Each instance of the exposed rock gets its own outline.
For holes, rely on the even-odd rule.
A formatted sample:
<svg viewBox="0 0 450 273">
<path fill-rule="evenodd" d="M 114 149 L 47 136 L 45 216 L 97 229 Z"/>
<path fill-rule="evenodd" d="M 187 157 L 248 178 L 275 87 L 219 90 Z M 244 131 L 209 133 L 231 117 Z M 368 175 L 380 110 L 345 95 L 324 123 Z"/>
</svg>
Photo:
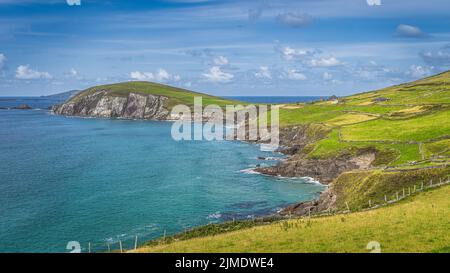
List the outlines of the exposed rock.
<svg viewBox="0 0 450 273">
<path fill-rule="evenodd" d="M 391 100 L 389 98 L 381 97 L 373 99 L 373 102 L 385 102 Z"/>
<path fill-rule="evenodd" d="M 56 114 L 74 116 L 85 116 L 111 118 L 140 119 L 163 120 L 168 119 L 169 113 L 168 109 L 166 107 L 167 97 L 154 95 L 146 95 L 134 93 L 131 93 L 126 97 L 110 95 L 106 90 L 101 90 L 87 95 L 75 97 L 67 102 L 53 107 L 52 109 Z"/>
<path fill-rule="evenodd" d="M 281 215 L 307 215 L 311 213 L 323 212 L 334 208 L 337 197 L 333 190 L 333 181 L 341 174 L 347 171 L 370 168 L 372 163 L 375 159 L 376 151 L 371 149 L 361 150 L 357 155 L 345 154 L 331 158 L 321 159 L 316 159 L 306 158 L 307 150 L 308 145 L 322 139 L 327 135 L 328 131 L 309 127 L 312 125 L 303 125 L 280 130 L 280 143 L 287 147 L 281 151 L 291 156 L 288 159 L 280 162 L 279 165 L 254 169 L 260 173 L 273 176 L 294 177 L 309 177 L 328 185 L 327 189 L 321 193 L 319 200 L 303 202 L 287 207 L 280 212 Z"/>
<path fill-rule="evenodd" d="M 32 109 L 32 107 L 28 105 L 24 104 L 23 105 L 15 106 L 17 107 L 12 107 L 12 109 L 23 110 L 28 110 Z"/>
</svg>

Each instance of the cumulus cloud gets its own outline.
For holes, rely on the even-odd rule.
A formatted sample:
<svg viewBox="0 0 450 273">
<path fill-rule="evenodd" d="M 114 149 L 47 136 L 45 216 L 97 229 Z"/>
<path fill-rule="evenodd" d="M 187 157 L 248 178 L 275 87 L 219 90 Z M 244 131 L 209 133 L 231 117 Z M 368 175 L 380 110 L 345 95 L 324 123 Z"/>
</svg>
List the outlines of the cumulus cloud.
<svg viewBox="0 0 450 273">
<path fill-rule="evenodd" d="M 210 68 L 209 73 L 204 73 L 203 75 L 208 81 L 215 82 L 227 82 L 231 81 L 234 77 L 234 75 L 230 73 L 223 72 L 219 66 L 214 66 Z"/>
<path fill-rule="evenodd" d="M 382 1 L 380 0 L 366 0 L 366 3 L 370 6 L 380 6 L 382 3 Z"/>
<path fill-rule="evenodd" d="M 295 69 L 287 69 L 286 72 L 286 77 L 291 80 L 306 80 L 307 78 L 304 74 L 299 71 Z"/>
<path fill-rule="evenodd" d="M 254 74 L 256 78 L 262 78 L 271 79 L 272 77 L 271 72 L 267 66 L 260 66 L 258 71 L 254 73 Z"/>
<path fill-rule="evenodd" d="M 134 80 L 143 81 L 150 81 L 163 82 L 178 81 L 182 78 L 178 75 L 174 75 L 170 74 L 167 70 L 160 68 L 155 73 L 151 72 L 147 72 L 135 71 L 130 73 L 130 78 Z"/>
<path fill-rule="evenodd" d="M 228 65 L 229 63 L 228 59 L 226 57 L 222 56 L 215 57 L 213 61 L 215 65 L 220 66 Z"/>
<path fill-rule="evenodd" d="M 0 53 L 0 71 L 2 70 L 5 64 L 6 60 L 6 56 L 4 54 Z"/>
<path fill-rule="evenodd" d="M 419 53 L 420 57 L 422 58 L 424 62 L 430 65 L 438 67 L 442 69 L 446 69 L 450 68 L 450 45 L 441 48 L 437 50 L 431 51 L 423 51 Z"/>
<path fill-rule="evenodd" d="M 278 43 L 275 47 L 275 51 L 279 53 L 284 60 L 289 61 L 296 61 L 301 63 L 306 66 L 313 67 L 331 67 L 341 65 L 341 61 L 336 58 L 332 56 L 328 56 L 323 54 L 321 50 L 315 49 L 309 49 L 295 48 L 287 46 L 280 46 Z"/>
<path fill-rule="evenodd" d="M 288 26 L 295 27 L 302 27 L 307 25 L 311 23 L 313 18 L 309 15 L 305 13 L 299 13 L 287 12 L 289 13 L 284 13 L 280 14 L 277 16 L 277 20 L 281 23 Z"/>
<path fill-rule="evenodd" d="M 401 37 L 412 38 L 420 38 L 425 36 L 425 34 L 419 27 L 410 25 L 402 24 L 398 26 L 396 31 L 397 35 Z"/>
<path fill-rule="evenodd" d="M 312 59 L 308 61 L 308 64 L 313 67 L 331 67 L 340 65 L 341 63 L 339 60 L 334 57 L 330 57 L 326 58 Z"/>
<path fill-rule="evenodd" d="M 70 6 L 80 6 L 81 4 L 81 0 L 66 0 L 66 3 Z"/>
<path fill-rule="evenodd" d="M 332 74 L 328 73 L 330 72 L 324 72 L 322 76 L 322 79 L 326 81 L 334 79 L 333 78 Z"/>
<path fill-rule="evenodd" d="M 29 65 L 21 65 L 17 68 L 16 73 L 16 78 L 19 79 L 25 80 L 38 79 L 51 79 L 52 77 L 52 75 L 47 72 L 41 72 L 30 68 Z"/>
<path fill-rule="evenodd" d="M 279 52 L 282 58 L 289 61 L 294 60 L 301 60 L 305 58 L 306 57 L 314 55 L 317 52 L 304 49 L 298 49 L 287 46 L 283 46 L 277 45 L 276 44 L 275 49 L 278 53 Z"/>
<path fill-rule="evenodd" d="M 412 77 L 413 78 L 421 78 L 432 75 L 433 74 L 432 69 L 433 71 L 433 67 L 430 67 L 418 65 L 412 65 L 406 73 L 408 75 Z"/>
</svg>

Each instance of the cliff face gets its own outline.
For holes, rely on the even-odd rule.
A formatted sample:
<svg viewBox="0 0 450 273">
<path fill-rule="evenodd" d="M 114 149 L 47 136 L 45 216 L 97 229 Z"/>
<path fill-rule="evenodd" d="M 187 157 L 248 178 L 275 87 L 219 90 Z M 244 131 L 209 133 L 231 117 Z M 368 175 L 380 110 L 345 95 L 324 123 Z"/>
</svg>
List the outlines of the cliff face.
<svg viewBox="0 0 450 273">
<path fill-rule="evenodd" d="M 70 100 L 67 102 L 60 105 L 57 105 L 52 108 L 53 112 L 60 115 L 100 117 L 109 118 L 142 119 L 157 120 L 165 120 L 170 119 L 169 112 L 166 106 L 167 97 L 154 95 L 144 95 L 135 93 L 131 93 L 126 97 L 113 96 L 109 94 L 104 90 L 100 90 L 88 95 Z"/>
</svg>

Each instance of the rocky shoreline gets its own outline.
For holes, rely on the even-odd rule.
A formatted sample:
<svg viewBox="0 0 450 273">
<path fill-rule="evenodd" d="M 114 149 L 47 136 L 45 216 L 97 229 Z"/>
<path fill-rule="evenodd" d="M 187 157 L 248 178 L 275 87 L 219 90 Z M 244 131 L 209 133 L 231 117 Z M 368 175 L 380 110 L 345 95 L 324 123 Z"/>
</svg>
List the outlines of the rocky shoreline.
<svg viewBox="0 0 450 273">
<path fill-rule="evenodd" d="M 259 168 L 255 168 L 256 172 L 266 175 L 288 177 L 309 177 L 327 186 L 320 196 L 317 200 L 306 201 L 291 205 L 278 212 L 281 216 L 290 215 L 303 216 L 312 213 L 318 213 L 334 209 L 337 196 L 333 188 L 333 181 L 342 173 L 353 170 L 361 170 L 370 168 L 375 158 L 375 151 L 369 150 L 362 151 L 356 155 L 343 155 L 331 158 L 323 159 L 315 159 L 306 157 L 308 145 L 326 137 L 326 132 L 322 132 L 315 135 L 308 134 L 311 125 L 306 125 L 287 128 L 280 129 L 280 142 L 284 147 L 281 152 L 288 155 L 287 159 L 280 162 L 274 166 Z"/>
<path fill-rule="evenodd" d="M 327 189 L 321 194 L 319 199 L 295 204 L 280 211 L 279 215 L 301 215 L 333 209 L 337 197 L 333 189 L 333 181 L 341 174 L 346 171 L 366 169 L 370 168 L 372 163 L 375 159 L 375 151 L 363 151 L 357 155 L 343 155 L 331 158 L 321 159 L 307 158 L 308 149 L 314 143 L 327 137 L 329 130 L 321 127 L 314 128 L 315 125 L 302 125 L 280 129 L 280 151 L 288 156 L 287 160 L 280 161 L 277 165 L 268 167 L 258 167 L 253 170 L 264 175 L 288 177 L 309 177 L 323 184 L 328 185 Z M 178 120 L 185 117 L 170 114 L 168 104 L 169 97 L 148 94 L 130 93 L 126 96 L 113 96 L 106 90 L 98 90 L 86 95 L 76 96 L 62 104 L 53 106 L 51 110 L 56 114 L 71 116 L 131 119 L 162 120 Z M 203 120 L 208 120 L 208 117 L 202 117 Z M 261 144 L 265 141 L 255 141 Z"/>
</svg>

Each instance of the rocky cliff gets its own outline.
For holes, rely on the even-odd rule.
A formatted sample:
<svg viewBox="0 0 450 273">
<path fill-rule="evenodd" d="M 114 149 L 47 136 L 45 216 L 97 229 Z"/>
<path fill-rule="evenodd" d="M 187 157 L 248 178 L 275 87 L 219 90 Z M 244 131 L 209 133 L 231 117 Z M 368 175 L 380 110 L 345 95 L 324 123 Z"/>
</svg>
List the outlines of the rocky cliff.
<svg viewBox="0 0 450 273">
<path fill-rule="evenodd" d="M 129 93 L 127 97 L 119 96 L 114 96 L 110 94 L 105 90 L 99 90 L 87 95 L 77 96 L 60 105 L 57 105 L 52 108 L 53 112 L 60 115 L 77 116 L 102 117 L 107 118 L 141 119 L 158 120 L 164 120 L 171 119 L 167 105 L 168 97 L 148 94 Z"/>
</svg>

